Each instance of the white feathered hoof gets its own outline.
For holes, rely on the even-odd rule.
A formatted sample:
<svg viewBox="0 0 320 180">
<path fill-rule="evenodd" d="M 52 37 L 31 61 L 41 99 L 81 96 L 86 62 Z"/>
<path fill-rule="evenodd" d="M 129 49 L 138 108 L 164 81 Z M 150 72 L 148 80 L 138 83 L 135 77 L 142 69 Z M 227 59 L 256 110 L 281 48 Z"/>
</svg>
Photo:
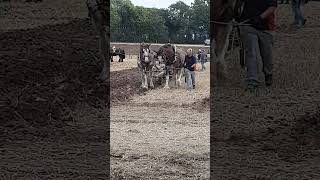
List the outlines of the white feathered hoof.
<svg viewBox="0 0 320 180">
<path fill-rule="evenodd" d="M 141 88 L 145 90 L 148 90 L 148 87 L 144 85 L 142 85 Z"/>
<path fill-rule="evenodd" d="M 164 86 L 164 89 L 170 89 L 170 87 L 168 86 Z"/>
<path fill-rule="evenodd" d="M 181 83 L 182 85 L 181 81 L 178 81 L 177 84 L 178 87 L 181 87 Z"/>
</svg>

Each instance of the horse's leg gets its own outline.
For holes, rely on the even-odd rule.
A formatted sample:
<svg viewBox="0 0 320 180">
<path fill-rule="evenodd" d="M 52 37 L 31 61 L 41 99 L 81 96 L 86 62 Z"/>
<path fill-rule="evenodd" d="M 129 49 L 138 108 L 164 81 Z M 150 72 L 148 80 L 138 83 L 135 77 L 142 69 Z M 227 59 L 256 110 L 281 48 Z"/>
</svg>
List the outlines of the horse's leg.
<svg viewBox="0 0 320 180">
<path fill-rule="evenodd" d="M 103 66 L 102 71 L 100 75 L 100 79 L 103 81 L 106 81 L 104 80 L 109 79 L 109 75 L 108 74 L 107 69 L 109 69 L 110 65 L 110 63 L 108 63 L 106 57 L 107 59 L 108 54 L 107 36 L 107 31 L 106 27 L 102 26 L 100 30 L 100 37 L 99 42 L 100 56 Z"/>
<path fill-rule="evenodd" d="M 148 88 L 148 83 L 147 72 L 145 70 L 144 77 L 145 82 L 144 86 L 147 90 Z"/>
<path fill-rule="evenodd" d="M 141 66 L 139 69 L 140 70 L 141 80 L 141 86 L 143 89 L 145 84 L 144 81 L 144 71 Z"/>
<path fill-rule="evenodd" d="M 179 88 L 181 85 L 181 81 L 183 73 L 183 69 L 180 69 L 179 71 L 178 84 Z"/>
<path fill-rule="evenodd" d="M 154 88 L 153 77 L 153 73 L 151 69 L 149 73 L 150 79 L 150 88 L 154 89 L 152 88 Z"/>
<path fill-rule="evenodd" d="M 104 14 L 104 13 L 99 10 L 95 11 L 97 7 L 96 6 L 96 2 L 91 1 L 87 1 L 87 5 L 89 12 L 90 18 L 93 24 L 94 29 L 98 32 L 99 36 L 99 44 L 100 58 L 102 62 L 103 67 L 99 77 L 101 81 L 109 80 L 109 75 L 107 71 L 110 67 L 110 64 L 107 58 L 110 52 L 109 43 L 110 34 L 109 28 L 106 23 L 107 19 L 107 18 Z M 103 10 L 106 7 L 102 7 Z"/>
<path fill-rule="evenodd" d="M 176 71 L 175 74 L 175 86 L 178 87 L 178 75 Z"/>
<path fill-rule="evenodd" d="M 166 75 L 166 83 L 164 87 L 166 89 L 170 89 L 169 84 L 169 79 L 170 77 L 168 72 Z"/>
<path fill-rule="evenodd" d="M 220 26 L 218 30 L 218 34 L 216 40 L 216 53 L 217 57 L 216 70 L 216 74 L 218 79 L 222 78 L 226 78 L 227 74 L 227 70 L 225 61 L 225 57 L 226 53 L 229 43 L 229 36 L 232 30 L 232 25 L 227 25 L 229 26 Z"/>
</svg>

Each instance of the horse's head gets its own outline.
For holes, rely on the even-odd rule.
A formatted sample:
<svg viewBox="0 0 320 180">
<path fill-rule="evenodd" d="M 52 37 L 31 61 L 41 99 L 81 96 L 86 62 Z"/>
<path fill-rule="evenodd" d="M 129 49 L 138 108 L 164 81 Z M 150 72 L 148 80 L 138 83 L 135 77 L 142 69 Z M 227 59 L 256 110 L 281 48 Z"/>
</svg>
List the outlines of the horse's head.
<svg viewBox="0 0 320 180">
<path fill-rule="evenodd" d="M 142 42 L 141 44 L 140 42 L 140 49 L 149 49 L 151 44 Z"/>
<path fill-rule="evenodd" d="M 157 57 L 159 62 L 164 62 L 166 64 L 172 64 L 174 60 L 174 50 L 172 45 L 167 45 L 169 44 L 161 46 L 157 52 L 156 58 Z"/>
<path fill-rule="evenodd" d="M 155 52 L 148 48 L 144 48 L 140 50 L 140 61 L 144 62 L 145 63 L 149 64 L 152 63 L 150 64 L 154 63 L 154 62 L 157 57 L 157 56 L 156 52 Z"/>
<path fill-rule="evenodd" d="M 149 47 L 150 47 L 150 44 L 144 43 L 145 42 L 141 43 L 140 44 L 140 60 L 146 63 L 149 63 L 151 58 L 151 51 Z"/>
<path fill-rule="evenodd" d="M 142 49 L 142 56 L 141 57 L 145 63 L 149 63 L 150 61 L 150 49 Z"/>
</svg>

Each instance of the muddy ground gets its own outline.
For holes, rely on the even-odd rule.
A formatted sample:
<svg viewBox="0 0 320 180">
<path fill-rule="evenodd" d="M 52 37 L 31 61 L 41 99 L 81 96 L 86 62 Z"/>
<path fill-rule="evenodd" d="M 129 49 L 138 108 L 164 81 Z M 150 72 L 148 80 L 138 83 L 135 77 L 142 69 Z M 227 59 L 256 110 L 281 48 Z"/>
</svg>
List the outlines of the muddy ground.
<svg viewBox="0 0 320 180">
<path fill-rule="evenodd" d="M 281 5 L 278 11 L 278 29 L 275 39 L 275 51 L 274 55 L 275 79 L 274 86 L 269 89 L 262 87 L 258 96 L 253 96 L 245 93 L 241 84 L 244 74 L 237 64 L 231 63 L 231 82 L 216 90 L 212 99 L 211 130 L 209 129 L 209 77 L 208 73 L 198 72 L 197 90 L 189 94 L 184 90 L 184 86 L 179 89 L 163 90 L 160 87 L 149 92 L 140 92 L 139 87 L 139 75 L 134 65 L 134 59 L 126 61 L 125 69 L 115 62 L 111 68 L 112 119 L 111 130 L 111 154 L 112 170 L 111 174 L 114 179 L 148 179 L 152 178 L 177 179 L 209 179 L 209 132 L 213 132 L 211 142 L 211 165 L 212 179 L 320 179 L 319 136 L 320 75 L 319 77 L 320 39 L 319 3 L 311 2 L 306 6 L 305 14 L 309 17 L 306 27 L 298 30 L 292 29 L 288 26 L 291 16 L 289 6 Z M 106 129 L 108 116 L 104 107 L 106 85 L 94 79 L 100 74 L 99 63 L 93 59 L 97 54 L 97 37 L 85 18 L 87 14 L 83 1 L 75 0 L 67 4 L 60 1 L 49 1 L 45 3 L 31 3 L 26 6 L 19 3 L 0 3 L 1 32 L 0 37 L 0 53 L 1 73 L 1 113 L 0 170 L 0 179 L 105 179 L 108 170 Z"/>
<path fill-rule="evenodd" d="M 209 179 L 209 106 L 201 106 L 204 98 L 209 98 L 209 93 L 210 89 L 209 82 L 209 71 L 203 72 L 198 71 L 197 76 L 196 89 L 190 93 L 186 89 L 186 84 L 183 82 L 181 87 L 177 88 L 171 83 L 171 89 L 163 89 L 163 85 L 156 86 L 156 89 L 150 90 L 141 95 L 135 95 L 127 102 L 116 102 L 112 103 L 111 112 L 111 178 L 118 179 L 124 178 L 133 179 Z M 141 85 L 139 81 L 138 87 Z"/>
<path fill-rule="evenodd" d="M 106 137 L 107 129 L 108 109 L 104 106 L 106 102 L 107 84 L 100 82 L 96 79 L 100 72 L 99 63 L 96 59 L 98 55 L 97 42 L 98 38 L 92 29 L 91 24 L 85 17 L 86 13 L 79 1 L 70 1 L 70 4 L 48 3 L 1 3 L 1 34 L 0 56 L 2 69 L 1 74 L 1 107 L 1 140 L 1 179 L 105 179 L 108 172 L 107 154 L 109 141 Z M 146 94 L 139 89 L 139 76 L 134 58 L 126 67 L 113 63 L 111 70 L 111 101 L 114 105 L 127 102 L 136 95 L 140 96 Z M 208 142 L 206 144 L 205 161 L 208 165 Z M 171 155 L 171 160 L 175 162 L 176 157 Z M 147 177 L 153 177 L 151 172 Z M 55 11 L 56 17 L 51 13 Z M 114 175 L 118 176 L 116 170 Z"/>
<path fill-rule="evenodd" d="M 108 110 L 106 106 L 108 85 L 97 80 L 100 70 L 99 62 L 94 59 L 98 54 L 97 43 L 98 38 L 92 29 L 91 24 L 83 15 L 87 13 L 81 1 L 70 1 L 63 3 L 56 1 L 51 1 L 47 3 L 32 3 L 28 4 L 12 2 L 8 3 L 0 3 L 1 34 L 0 33 L 1 97 L 0 154 L 1 158 L 0 167 L 0 179 L 106 179 L 109 169 L 109 164 L 107 160 L 107 150 L 109 141 L 106 137 L 108 124 Z"/>
<path fill-rule="evenodd" d="M 304 9 L 308 21 L 305 27 L 300 29 L 289 28 L 292 17 L 289 5 L 281 5 L 277 12 L 277 31 L 275 35 L 274 50 L 274 85 L 270 88 L 265 88 L 263 74 L 260 79 L 262 83 L 257 95 L 251 95 L 245 92 L 242 82 L 245 76 L 244 70 L 240 70 L 237 57 L 229 58 L 229 64 L 231 75 L 229 82 L 219 87 L 213 88 L 211 106 L 213 110 L 211 116 L 211 169 L 212 179 L 293 179 L 304 179 L 313 180 L 320 179 L 320 156 L 319 152 L 320 144 L 320 119 L 319 115 L 320 109 L 320 77 L 319 73 L 320 63 L 320 24 L 319 3 L 311 2 Z"/>
</svg>

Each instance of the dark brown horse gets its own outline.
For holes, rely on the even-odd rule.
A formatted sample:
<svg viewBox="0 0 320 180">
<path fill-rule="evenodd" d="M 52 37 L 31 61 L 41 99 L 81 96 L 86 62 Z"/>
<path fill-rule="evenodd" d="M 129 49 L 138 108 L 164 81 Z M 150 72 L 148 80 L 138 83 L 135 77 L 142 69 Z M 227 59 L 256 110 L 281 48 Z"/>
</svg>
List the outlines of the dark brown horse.
<svg viewBox="0 0 320 180">
<path fill-rule="evenodd" d="M 228 48 L 229 42 L 229 36 L 232 31 L 233 27 L 232 23 L 235 17 L 240 16 L 243 0 L 215 0 L 211 1 L 210 22 L 210 29 L 212 30 L 211 39 L 211 43 L 215 42 L 214 46 L 212 44 L 211 47 L 212 49 L 214 47 L 214 51 L 210 51 L 215 53 L 216 57 L 216 61 L 212 64 L 213 66 L 212 77 L 219 79 L 225 79 L 227 76 L 227 69 L 225 61 L 225 55 Z"/>
<path fill-rule="evenodd" d="M 157 53 L 157 57 L 163 60 L 165 65 L 166 77 L 166 83 L 164 87 L 164 88 L 169 89 L 169 84 L 170 76 L 175 78 L 175 82 L 176 86 L 180 87 L 181 85 L 181 81 L 182 77 L 184 74 L 184 62 L 186 54 L 182 49 L 178 48 L 174 45 L 168 44 L 164 44 L 166 45 L 161 46 L 158 51 Z"/>
</svg>

